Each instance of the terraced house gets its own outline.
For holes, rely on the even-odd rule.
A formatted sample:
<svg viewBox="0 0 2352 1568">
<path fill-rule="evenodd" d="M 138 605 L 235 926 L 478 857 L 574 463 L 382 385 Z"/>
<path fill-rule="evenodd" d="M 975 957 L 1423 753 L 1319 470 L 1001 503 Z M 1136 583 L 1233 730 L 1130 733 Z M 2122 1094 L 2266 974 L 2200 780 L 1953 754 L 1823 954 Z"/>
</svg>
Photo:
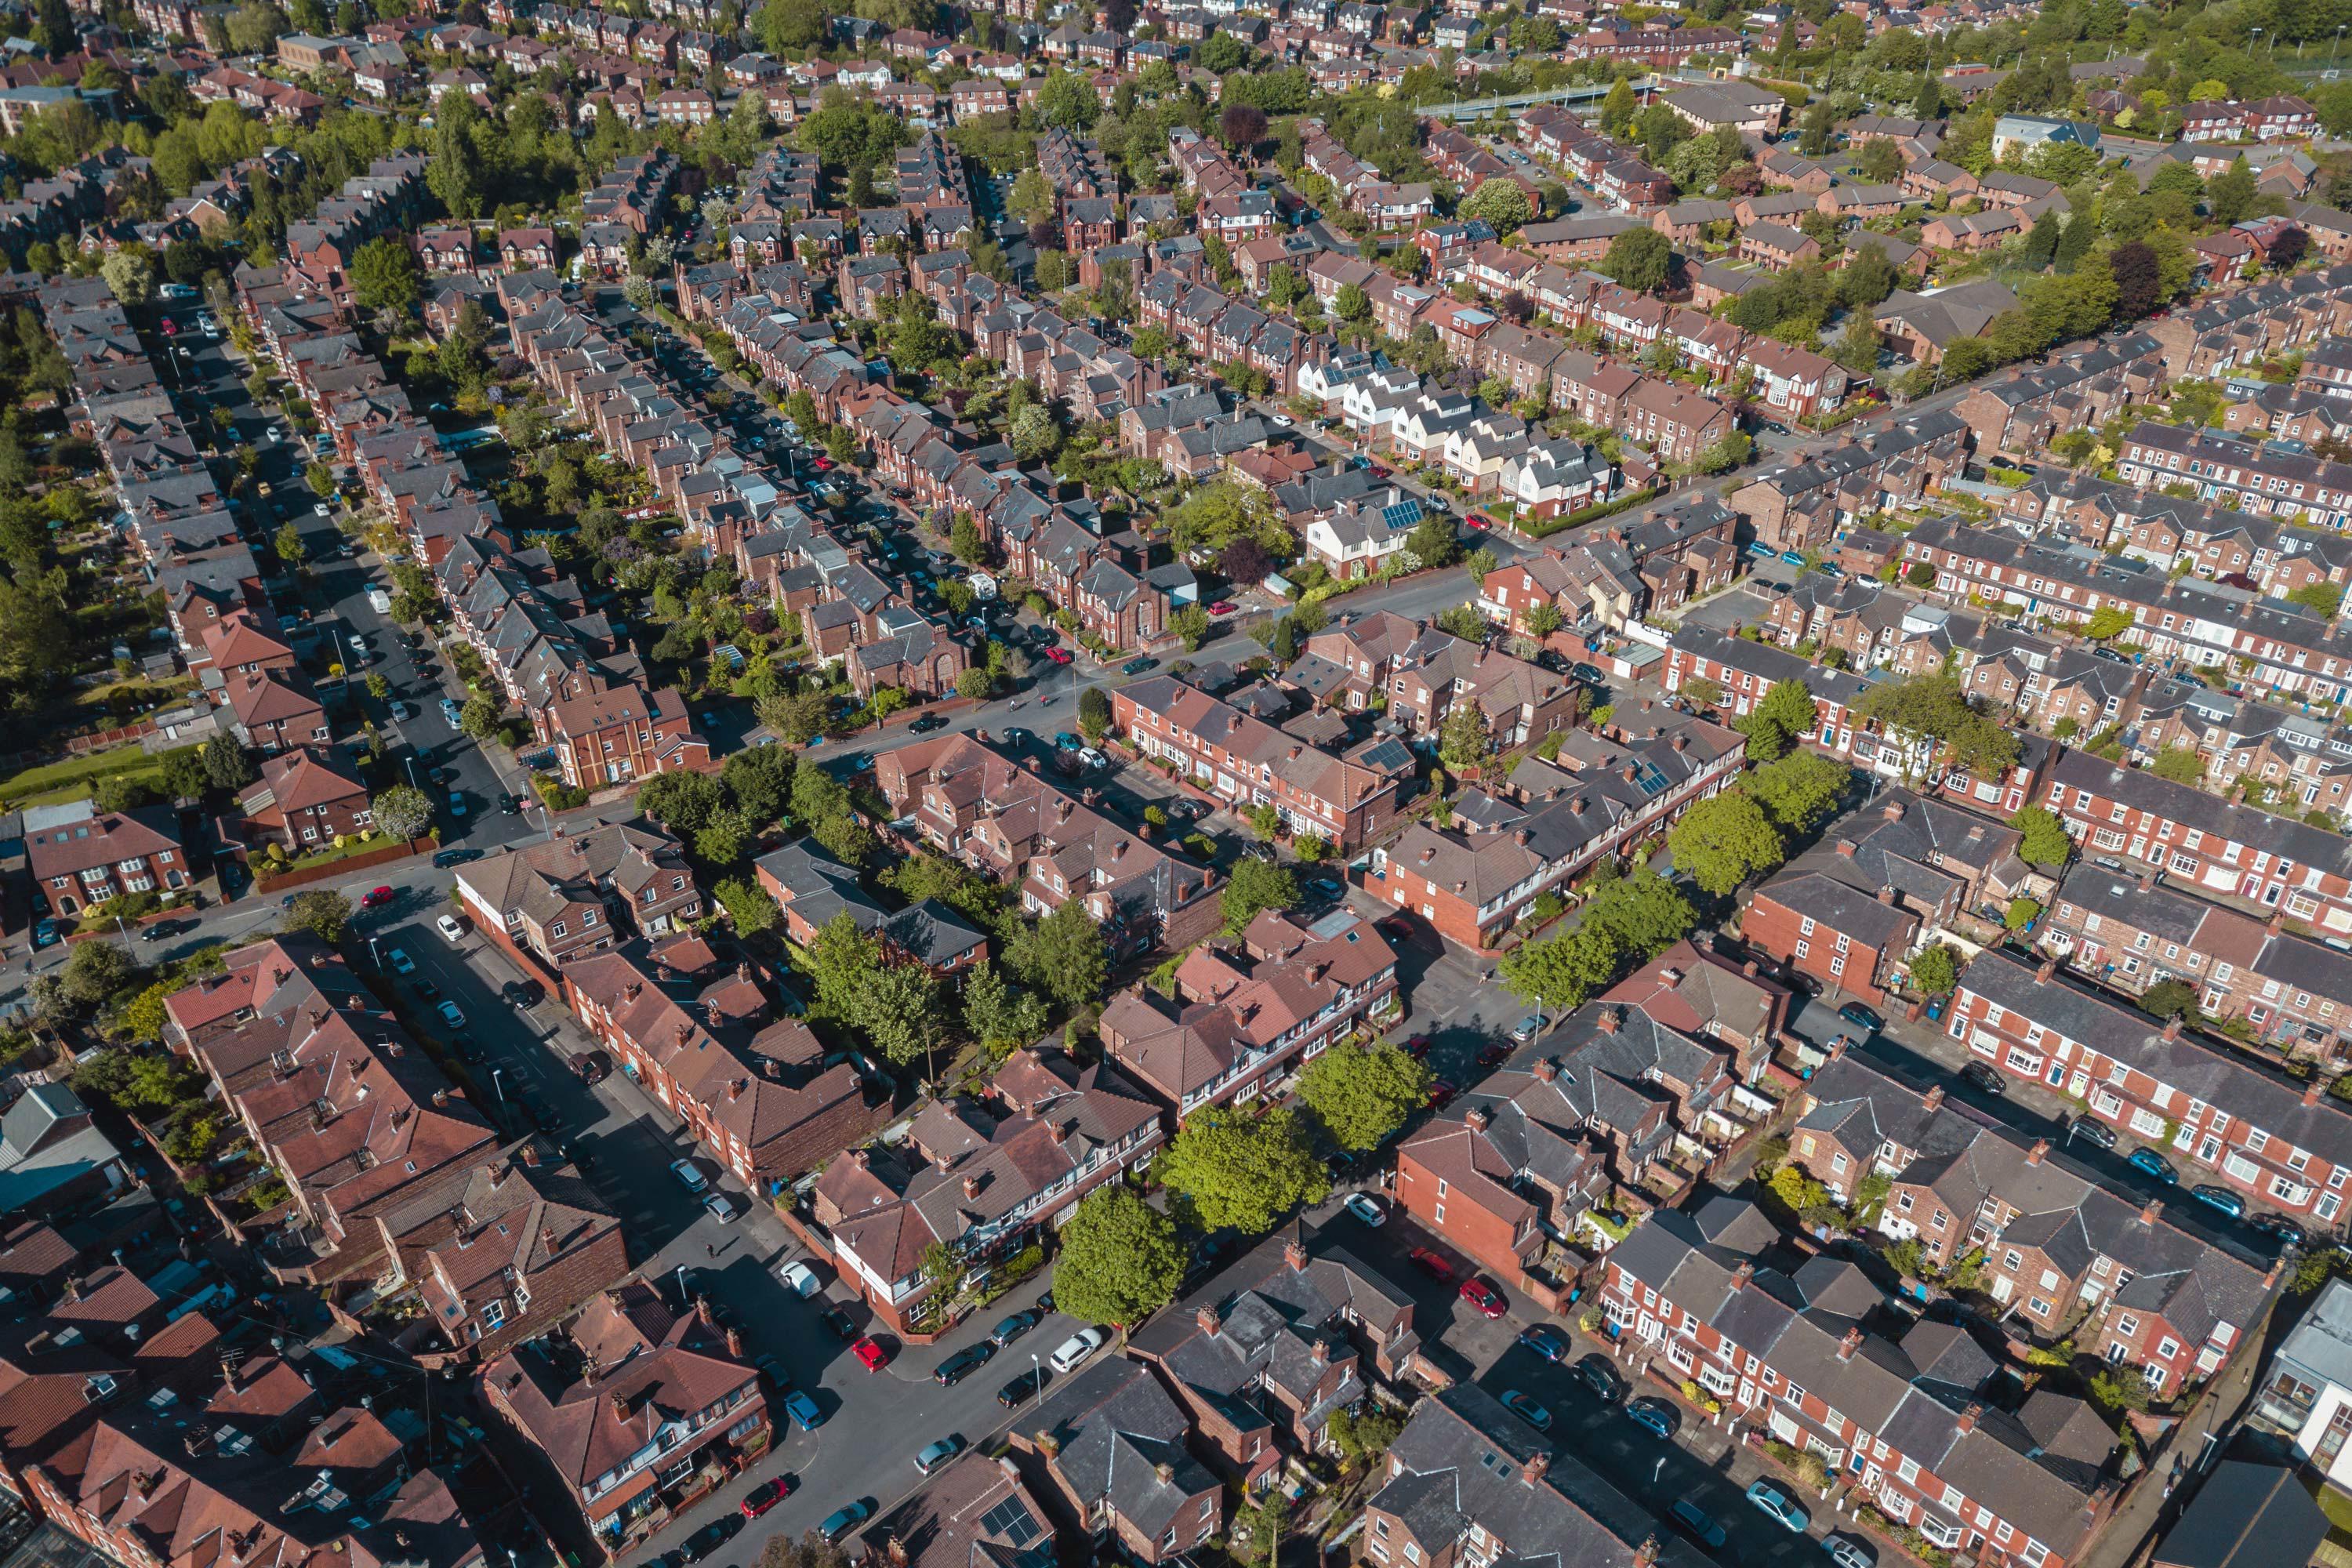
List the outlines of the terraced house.
<svg viewBox="0 0 2352 1568">
<path fill-rule="evenodd" d="M 2324 1077 L 2302 1082 L 2236 1051 L 2208 1044 L 2174 1017 L 2160 1026 L 2128 1003 L 2104 996 L 2059 972 L 2055 958 L 2036 966 L 2004 950 L 1987 950 L 1969 964 L 1950 1006 L 1946 1032 L 2004 1073 L 2047 1085 L 2088 1105 L 2091 1115 L 2168 1152 L 2168 1157 L 2203 1167 L 2256 1203 L 2328 1224 L 2342 1213 L 2352 1175 L 2352 1111 L 2326 1093 Z"/>
<path fill-rule="evenodd" d="M 2137 1369 L 2161 1397 L 2210 1376 L 2236 1352 L 2279 1276 L 2169 1224 L 2159 1203 L 2112 1190 L 2036 1141 L 1946 1100 L 1940 1083 L 1923 1091 L 1851 1053 L 1838 1052 L 1805 1086 L 1790 1136 L 1791 1156 L 1843 1202 L 1875 1172 L 1891 1181 L 1876 1228 L 1895 1242 L 1916 1240 L 1927 1261 L 1940 1270 L 1970 1255 L 1981 1261 L 1980 1286 L 2045 1343 L 2065 1337 L 2108 1364 Z"/>
<path fill-rule="evenodd" d="M 2119 1489 L 2108 1468 L 2114 1433 L 2082 1401 L 2042 1390 L 2012 1413 L 1992 1405 L 1990 1388 L 2000 1369 L 1961 1327 L 1921 1321 L 1893 1340 L 1870 1329 L 1882 1295 L 1853 1262 L 1792 1253 L 1760 1210 L 1736 1198 L 1717 1197 L 1695 1212 L 1660 1211 L 1607 1255 L 1600 1305 L 1614 1333 L 1637 1339 L 1646 1351 L 1790 1446 L 1815 1454 L 1894 1521 L 1914 1527 L 1932 1544 L 1994 1564 L 2056 1568 L 2079 1561 Z"/>
</svg>

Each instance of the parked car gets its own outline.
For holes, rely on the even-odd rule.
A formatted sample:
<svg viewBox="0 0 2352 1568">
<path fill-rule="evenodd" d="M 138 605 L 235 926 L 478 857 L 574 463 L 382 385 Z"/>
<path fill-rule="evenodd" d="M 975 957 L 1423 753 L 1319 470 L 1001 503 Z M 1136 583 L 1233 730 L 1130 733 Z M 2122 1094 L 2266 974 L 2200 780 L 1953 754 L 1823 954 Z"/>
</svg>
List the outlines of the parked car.
<svg viewBox="0 0 2352 1568">
<path fill-rule="evenodd" d="M 996 1349 L 992 1342 L 983 1341 L 953 1354 L 943 1360 L 934 1370 L 933 1377 L 941 1386 L 951 1387 L 992 1358 Z"/>
<path fill-rule="evenodd" d="M 1081 1330 L 1066 1340 L 1048 1358 L 1048 1363 L 1056 1373 L 1066 1374 L 1087 1359 L 1106 1342 L 1106 1336 L 1101 1329 L 1090 1326 Z"/>
<path fill-rule="evenodd" d="M 851 1346 L 853 1354 L 868 1372 L 879 1371 L 887 1364 L 890 1358 L 887 1350 L 869 1335 L 861 1335 Z"/>
<path fill-rule="evenodd" d="M 2190 1195 L 2209 1206 L 2235 1219 L 2244 1218 L 2246 1205 L 2242 1195 L 2231 1189 L 2215 1184 L 2200 1184 L 2190 1188 Z"/>
<path fill-rule="evenodd" d="M 1686 1498 L 1679 1498 L 1670 1505 L 1670 1515 L 1675 1524 L 1710 1550 L 1720 1550 L 1727 1542 L 1727 1533 L 1720 1523 Z"/>
<path fill-rule="evenodd" d="M 1571 1369 L 1594 1395 L 1603 1403 L 1615 1404 L 1625 1391 L 1624 1379 L 1607 1357 L 1597 1353 L 1585 1355 Z"/>
<path fill-rule="evenodd" d="M 467 1026 L 467 1018 L 461 1008 L 453 1001 L 443 1000 L 438 1005 L 437 1012 L 443 1022 L 453 1030 L 464 1030 Z"/>
<path fill-rule="evenodd" d="M 1745 1495 L 1752 1506 L 1792 1531 L 1802 1532 L 1810 1523 L 1810 1514 L 1792 1496 L 1772 1480 L 1760 1479 L 1749 1484 Z"/>
<path fill-rule="evenodd" d="M 359 906 L 362 910 L 379 908 L 392 903 L 396 896 L 394 889 L 388 886 L 378 886 L 362 896 Z"/>
<path fill-rule="evenodd" d="M 1675 1411 L 1662 1400 L 1646 1396 L 1629 1402 L 1624 1408 L 1628 1417 L 1663 1440 L 1672 1439 L 1676 1423 Z"/>
<path fill-rule="evenodd" d="M 1823 1539 L 1823 1549 L 1839 1568 L 1874 1568 L 1874 1561 L 1868 1548 L 1856 1539 L 1841 1533 L 1832 1533 Z"/>
<path fill-rule="evenodd" d="M 1045 657 L 1055 665 L 1069 665 L 1072 661 L 1072 655 L 1065 648 L 1055 646 L 1049 646 L 1044 649 Z"/>
<path fill-rule="evenodd" d="M 2177 1173 L 2168 1162 L 2151 1149 L 2143 1147 L 2136 1150 L 2128 1156 L 2126 1163 L 2166 1184 L 2177 1184 L 2179 1178 Z"/>
<path fill-rule="evenodd" d="M 1130 676 L 1142 674 L 1157 667 L 1158 660 L 1150 657 L 1145 656 L 1127 661 L 1121 668 L 1123 673 Z"/>
<path fill-rule="evenodd" d="M 829 1331 L 845 1342 L 854 1342 L 860 1334 L 854 1320 L 845 1308 L 835 1305 L 827 1308 L 821 1315 L 821 1320 Z"/>
<path fill-rule="evenodd" d="M 2308 1235 L 2300 1225 L 2281 1215 L 2271 1214 L 2262 1214 L 2249 1217 L 2246 1222 L 2249 1228 L 2274 1237 L 2286 1247 L 2302 1247 L 2307 1244 Z"/>
<path fill-rule="evenodd" d="M 569 1066 L 583 1084 L 592 1086 L 602 1081 L 610 1075 L 611 1064 L 609 1057 L 602 1050 L 591 1050 L 571 1058 Z"/>
<path fill-rule="evenodd" d="M 672 1163 L 669 1168 L 674 1177 L 691 1193 L 700 1193 L 708 1186 L 708 1181 L 697 1164 L 691 1160 L 682 1158 Z"/>
<path fill-rule="evenodd" d="M 1553 1418 L 1548 1410 L 1527 1394 L 1517 1390 L 1507 1390 L 1499 1397 L 1501 1405 L 1538 1433 L 1549 1432 Z"/>
<path fill-rule="evenodd" d="M 853 1529 L 870 1516 L 870 1507 L 862 1500 L 853 1500 L 828 1516 L 816 1527 L 821 1539 L 828 1544 L 836 1543 Z"/>
<path fill-rule="evenodd" d="M 919 1474 L 928 1477 L 962 1452 L 965 1445 L 961 1436 L 952 1436 L 929 1443 L 915 1456 L 914 1464 Z"/>
<path fill-rule="evenodd" d="M 544 989 L 537 981 L 522 980 L 509 982 L 501 987 L 500 997 L 510 1005 L 522 1008 L 535 1007 L 546 998 Z"/>
<path fill-rule="evenodd" d="M 992 1331 L 991 1341 L 998 1348 L 1005 1347 L 1034 1328 L 1044 1319 L 1045 1313 L 1032 1310 L 1014 1313 L 1000 1321 Z"/>
<path fill-rule="evenodd" d="M 713 1555 L 743 1528 L 743 1518 L 739 1514 L 722 1516 L 697 1531 L 683 1542 L 680 1548 L 685 1562 L 689 1564 L 699 1563 Z"/>
<path fill-rule="evenodd" d="M 1370 1227 L 1377 1227 L 1385 1224 L 1387 1215 L 1378 1200 L 1364 1193 L 1350 1193 L 1343 1202 L 1343 1206 L 1354 1217 Z"/>
<path fill-rule="evenodd" d="M 1410 1261 L 1439 1282 L 1449 1282 L 1454 1278 L 1454 1268 L 1449 1260 L 1427 1247 L 1416 1247 L 1410 1250 L 1408 1256 Z"/>
<path fill-rule="evenodd" d="M 792 1483 L 788 1476 L 779 1475 L 761 1483 L 746 1495 L 740 1505 L 740 1512 L 745 1519 L 757 1519 L 789 1496 L 792 1489 Z"/>
<path fill-rule="evenodd" d="M 1518 1344 L 1548 1361 L 1557 1363 L 1564 1361 L 1570 1351 L 1570 1345 L 1559 1331 L 1548 1325 L 1537 1324 L 1521 1331 L 1517 1339 Z"/>
<path fill-rule="evenodd" d="M 911 733 L 925 733 L 945 728 L 949 721 L 943 717 L 935 713 L 922 715 L 912 721 L 908 727 Z"/>
<path fill-rule="evenodd" d="M 1959 1069 L 1958 1076 L 1963 1081 L 1988 1094 L 1998 1097 L 2006 1095 L 2006 1084 L 2000 1071 L 1990 1064 L 1979 1061 L 1969 1061 Z"/>
<path fill-rule="evenodd" d="M 1534 1039 L 1542 1027 L 1543 1020 L 1539 1015 L 1531 1015 L 1523 1018 L 1511 1031 L 1511 1039 L 1519 1044 L 1527 1044 Z"/>
<path fill-rule="evenodd" d="M 1040 1367 L 1023 1373 L 1001 1387 L 996 1395 L 997 1401 L 1002 1407 L 1012 1409 L 1040 1394 L 1050 1375 Z"/>
<path fill-rule="evenodd" d="M 1595 686 L 1605 686 L 1608 681 L 1607 673 L 1596 666 L 1584 662 L 1579 662 L 1572 666 L 1570 672 L 1578 680 Z"/>
<path fill-rule="evenodd" d="M 1236 607 L 1232 602 L 1221 599 L 1211 604 L 1209 607 L 1211 614 L 1215 616 L 1223 616 L 1232 615 Z"/>
<path fill-rule="evenodd" d="M 385 964 L 396 975 L 406 976 L 414 973 L 415 967 L 414 961 L 402 947 L 395 946 L 385 950 Z"/>
<path fill-rule="evenodd" d="M 142 929 L 140 940 L 144 942 L 163 941 L 197 928 L 198 922 L 193 920 L 181 920 L 173 919 L 155 921 Z"/>
<path fill-rule="evenodd" d="M 1425 1099 L 1426 1105 L 1433 1109 L 1441 1108 L 1449 1102 L 1457 1093 L 1457 1086 L 1442 1077 L 1430 1079 Z"/>
<path fill-rule="evenodd" d="M 1488 1320 L 1499 1320 L 1507 1310 L 1507 1301 L 1498 1289 L 1477 1276 L 1474 1275 L 1464 1279 L 1458 1290 L 1458 1297 Z"/>
<path fill-rule="evenodd" d="M 436 919 L 436 927 L 445 941 L 454 945 L 462 942 L 466 933 L 464 925 L 457 917 L 445 913 Z"/>
<path fill-rule="evenodd" d="M 461 847 L 440 850 L 433 856 L 432 864 L 436 868 L 445 868 L 471 862 L 483 857 L 484 851 L 478 847 Z"/>
<path fill-rule="evenodd" d="M 2111 1127 L 2086 1115 L 2078 1115 L 2069 1123 L 2068 1131 L 2070 1141 L 2076 1139 L 2102 1150 L 2111 1152 L 2116 1147 L 2117 1135 Z"/>
<path fill-rule="evenodd" d="M 714 1220 L 722 1225 L 730 1224 L 741 1216 L 743 1210 L 730 1194 L 722 1191 L 712 1191 L 703 1195 L 702 1205 Z"/>
<path fill-rule="evenodd" d="M 1867 1032 L 1877 1033 L 1885 1027 L 1883 1018 L 1869 1007 L 1856 1001 L 1840 1007 L 1838 1016 Z"/>
<path fill-rule="evenodd" d="M 777 1277 L 797 1298 L 805 1299 L 817 1295 L 823 1289 L 823 1281 L 807 1262 L 795 1260 L 785 1264 L 777 1269 Z"/>
</svg>

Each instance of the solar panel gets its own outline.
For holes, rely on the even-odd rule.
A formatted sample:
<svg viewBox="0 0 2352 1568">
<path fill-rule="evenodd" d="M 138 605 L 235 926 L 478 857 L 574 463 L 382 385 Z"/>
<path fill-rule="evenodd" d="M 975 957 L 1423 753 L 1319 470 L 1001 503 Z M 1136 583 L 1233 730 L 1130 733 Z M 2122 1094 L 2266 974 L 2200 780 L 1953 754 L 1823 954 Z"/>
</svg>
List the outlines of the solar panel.
<svg viewBox="0 0 2352 1568">
<path fill-rule="evenodd" d="M 1662 771 L 1652 762 L 1644 761 L 1636 764 L 1634 783 L 1646 798 L 1665 790 L 1668 782 Z"/>
<path fill-rule="evenodd" d="M 1384 525 L 1393 531 L 1410 530 L 1422 520 L 1423 513 L 1422 505 L 1418 500 L 1409 499 L 1382 508 L 1381 513 Z"/>
<path fill-rule="evenodd" d="M 1391 738 L 1381 741 L 1360 754 L 1358 762 L 1365 767 L 1378 769 L 1403 768 L 1412 765 L 1411 752 L 1401 742 Z"/>
<path fill-rule="evenodd" d="M 983 1534 L 1000 1538 L 1017 1549 L 1041 1534 L 1039 1526 L 1020 1498 L 1012 1496 L 984 1513 L 982 1522 Z"/>
</svg>

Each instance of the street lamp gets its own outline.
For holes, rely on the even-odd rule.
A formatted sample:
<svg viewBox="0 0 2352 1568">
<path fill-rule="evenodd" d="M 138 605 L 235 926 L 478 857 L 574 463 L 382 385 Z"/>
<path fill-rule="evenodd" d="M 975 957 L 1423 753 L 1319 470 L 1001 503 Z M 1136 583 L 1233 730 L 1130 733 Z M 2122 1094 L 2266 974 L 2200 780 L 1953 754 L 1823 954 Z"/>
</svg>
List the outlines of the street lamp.
<svg viewBox="0 0 2352 1568">
<path fill-rule="evenodd" d="M 2347 29 L 2347 25 L 2339 24 L 2336 43 L 2331 54 L 2331 63 L 2340 58 L 2343 41 Z"/>
<path fill-rule="evenodd" d="M 499 1103 L 503 1108 L 504 1102 L 502 1081 L 503 1068 L 493 1068 L 492 1075 L 494 1089 Z"/>
</svg>

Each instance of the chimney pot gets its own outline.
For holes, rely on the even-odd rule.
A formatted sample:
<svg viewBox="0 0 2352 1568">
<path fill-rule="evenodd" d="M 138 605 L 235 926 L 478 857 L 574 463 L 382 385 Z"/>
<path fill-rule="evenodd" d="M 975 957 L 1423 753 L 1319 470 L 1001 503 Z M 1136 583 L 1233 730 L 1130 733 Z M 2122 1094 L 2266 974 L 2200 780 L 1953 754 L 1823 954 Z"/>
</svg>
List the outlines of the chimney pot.
<svg viewBox="0 0 2352 1568">
<path fill-rule="evenodd" d="M 1742 1259 L 1734 1268 L 1732 1279 L 1732 1287 L 1735 1290 L 1744 1289 L 1753 1280 L 1754 1267 L 1751 1261 Z"/>
<path fill-rule="evenodd" d="M 1892 906 L 1896 903 L 1896 894 L 1892 886 L 1883 886 L 1879 890 L 1877 898 L 1882 904 Z"/>
<path fill-rule="evenodd" d="M 2167 1020 L 2162 1034 L 2163 1038 L 2168 1041 L 2179 1040 L 2182 1031 L 2182 1019 L 2177 1015 Z"/>
<path fill-rule="evenodd" d="M 1555 1058 L 1544 1057 L 1537 1060 L 1532 1066 L 1532 1070 L 1538 1080 L 1549 1083 L 1556 1080 L 1559 1075 L 1559 1065 Z"/>
<path fill-rule="evenodd" d="M 1861 1346 L 1864 1337 L 1862 1330 L 1857 1326 L 1849 1328 L 1842 1338 L 1837 1353 L 1840 1361 L 1850 1361 Z"/>
<path fill-rule="evenodd" d="M 1286 1266 L 1295 1272 L 1304 1270 L 1309 1263 L 1309 1258 L 1302 1240 L 1296 1235 L 1285 1242 L 1284 1256 Z"/>
<path fill-rule="evenodd" d="M 1885 821 L 1892 823 L 1900 821 L 1904 816 L 1905 808 L 1902 801 L 1889 800 L 1882 808 L 1882 814 Z"/>
<path fill-rule="evenodd" d="M 2161 1211 L 2161 1201 L 2152 1198 L 2141 1209 L 2139 1217 L 2142 1223 L 2153 1226 L 2158 1221 Z"/>
<path fill-rule="evenodd" d="M 1752 979 L 1760 975 L 1760 965 L 1757 960 L 1750 958 L 1742 963 L 1742 975 Z"/>
<path fill-rule="evenodd" d="M 1974 1430 L 1983 1412 L 1982 1405 L 1971 1403 L 1954 1419 L 1957 1432 L 1967 1433 Z"/>
<path fill-rule="evenodd" d="M 1856 853 L 1856 847 L 1851 840 L 1841 838 L 1835 841 L 1835 852 L 1843 858 L 1853 858 Z"/>
<path fill-rule="evenodd" d="M 1196 1310 L 1196 1324 L 1202 1333 L 1213 1336 L 1221 1331 L 1222 1322 L 1217 1309 L 1213 1305 L 1204 1305 Z"/>
<path fill-rule="evenodd" d="M 1524 1484 L 1533 1487 L 1548 1473 L 1550 1458 L 1549 1452 L 1539 1451 L 1528 1458 L 1521 1468 L 1521 1474 Z"/>
<path fill-rule="evenodd" d="M 963 1194 L 967 1200 L 975 1200 L 980 1194 L 980 1183 L 977 1175 L 966 1175 L 962 1180 L 961 1185 Z"/>
</svg>

